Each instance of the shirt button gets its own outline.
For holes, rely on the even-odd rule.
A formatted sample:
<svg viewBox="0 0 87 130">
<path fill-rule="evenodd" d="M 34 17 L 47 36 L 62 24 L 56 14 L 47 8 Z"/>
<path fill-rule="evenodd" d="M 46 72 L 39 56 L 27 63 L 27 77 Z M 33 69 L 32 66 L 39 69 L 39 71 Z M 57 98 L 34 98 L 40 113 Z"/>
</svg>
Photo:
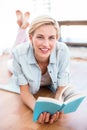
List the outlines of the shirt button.
<svg viewBox="0 0 87 130">
<path fill-rule="evenodd" d="M 56 81 L 53 82 L 56 83 Z"/>
</svg>

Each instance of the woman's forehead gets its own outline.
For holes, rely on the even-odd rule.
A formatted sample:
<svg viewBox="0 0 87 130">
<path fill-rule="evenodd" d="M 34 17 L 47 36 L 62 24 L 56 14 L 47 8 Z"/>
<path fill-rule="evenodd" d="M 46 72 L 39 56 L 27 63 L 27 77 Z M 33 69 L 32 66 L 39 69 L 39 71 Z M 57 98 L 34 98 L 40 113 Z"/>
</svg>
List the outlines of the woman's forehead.
<svg viewBox="0 0 87 130">
<path fill-rule="evenodd" d="M 48 33 L 56 33 L 56 30 L 54 26 L 52 25 L 43 25 L 39 27 L 34 31 L 37 33 L 43 32 Z"/>
</svg>

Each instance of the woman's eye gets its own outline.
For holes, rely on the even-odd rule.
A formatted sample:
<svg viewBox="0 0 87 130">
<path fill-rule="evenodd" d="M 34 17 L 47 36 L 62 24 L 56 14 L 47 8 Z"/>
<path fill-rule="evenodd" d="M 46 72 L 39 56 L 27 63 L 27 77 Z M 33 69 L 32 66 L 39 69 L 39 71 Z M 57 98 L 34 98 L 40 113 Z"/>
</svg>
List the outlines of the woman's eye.
<svg viewBox="0 0 87 130">
<path fill-rule="evenodd" d="M 50 37 L 49 39 L 56 39 L 54 37 Z"/>
<path fill-rule="evenodd" d="M 41 38 L 43 37 L 39 36 L 36 38 L 43 39 Z"/>
</svg>

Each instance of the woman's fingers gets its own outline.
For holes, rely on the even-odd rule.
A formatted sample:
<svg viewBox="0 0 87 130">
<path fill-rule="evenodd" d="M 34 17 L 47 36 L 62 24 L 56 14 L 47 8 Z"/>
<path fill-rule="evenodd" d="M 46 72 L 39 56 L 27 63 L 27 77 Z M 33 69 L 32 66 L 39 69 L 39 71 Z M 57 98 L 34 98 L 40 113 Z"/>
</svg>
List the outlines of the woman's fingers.
<svg viewBox="0 0 87 130">
<path fill-rule="evenodd" d="M 38 123 L 44 124 L 45 123 L 50 123 L 51 124 L 58 120 L 58 119 L 62 119 L 64 114 L 63 112 L 57 112 L 51 116 L 50 113 L 44 112 L 45 113 L 41 113 L 38 119 Z"/>
<path fill-rule="evenodd" d="M 38 123 L 42 123 L 41 124 L 45 123 L 49 123 L 50 119 L 50 113 L 44 112 L 45 113 L 41 113 L 38 119 Z"/>
<path fill-rule="evenodd" d="M 59 112 L 57 112 L 51 116 L 50 123 L 51 124 L 59 119 Z"/>
<path fill-rule="evenodd" d="M 64 117 L 64 112 L 62 110 L 59 114 L 59 119 L 63 119 Z"/>
<path fill-rule="evenodd" d="M 49 122 L 50 118 L 50 113 L 46 113 L 45 119 L 44 122 L 47 123 Z"/>
<path fill-rule="evenodd" d="M 41 113 L 38 119 L 38 123 L 43 123 L 43 114 Z"/>
</svg>

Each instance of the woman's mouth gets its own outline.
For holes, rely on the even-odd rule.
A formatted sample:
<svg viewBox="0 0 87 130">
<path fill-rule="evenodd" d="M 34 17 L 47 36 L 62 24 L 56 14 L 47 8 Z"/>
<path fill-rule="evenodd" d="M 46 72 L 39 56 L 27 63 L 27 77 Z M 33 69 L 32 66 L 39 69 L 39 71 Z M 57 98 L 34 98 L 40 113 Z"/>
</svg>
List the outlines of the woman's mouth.
<svg viewBox="0 0 87 130">
<path fill-rule="evenodd" d="M 41 52 L 45 54 L 46 53 L 48 53 L 49 49 L 47 48 L 40 48 Z"/>
</svg>

